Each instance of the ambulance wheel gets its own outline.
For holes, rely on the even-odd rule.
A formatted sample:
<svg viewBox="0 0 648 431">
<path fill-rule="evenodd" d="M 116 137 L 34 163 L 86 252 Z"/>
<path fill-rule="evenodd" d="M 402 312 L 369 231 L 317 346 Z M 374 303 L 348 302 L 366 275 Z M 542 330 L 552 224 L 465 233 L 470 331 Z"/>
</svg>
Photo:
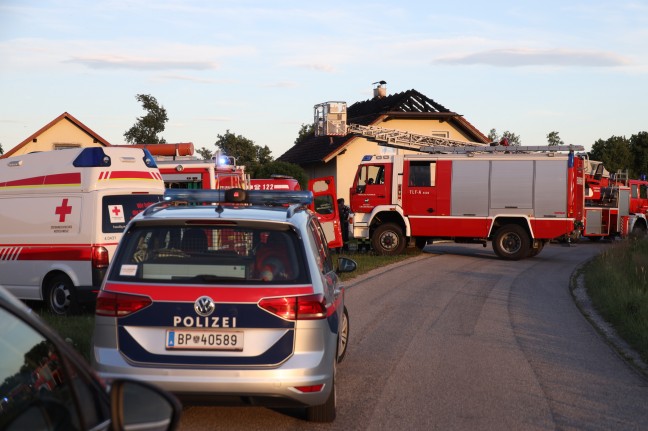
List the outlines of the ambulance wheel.
<svg viewBox="0 0 648 431">
<path fill-rule="evenodd" d="M 337 357 L 337 362 L 341 363 L 343 360 L 347 351 L 349 334 L 350 329 L 348 311 L 345 305 L 343 312 L 343 316 L 338 336 Z"/>
<path fill-rule="evenodd" d="M 47 284 L 45 290 L 45 298 L 48 306 L 52 313 L 59 315 L 73 314 L 77 312 L 78 308 L 78 303 L 74 285 L 66 275 L 60 274 L 51 278 Z"/>
<path fill-rule="evenodd" d="M 531 240 L 529 235 L 523 227 L 513 224 L 505 225 L 498 229 L 492 242 L 493 249 L 500 258 L 508 260 L 518 260 L 527 257 L 531 244 Z"/>
<path fill-rule="evenodd" d="M 402 253 L 406 245 L 406 241 L 401 228 L 397 225 L 393 223 L 385 223 L 376 228 L 371 237 L 371 245 L 375 252 L 381 255 L 397 255 Z"/>
</svg>

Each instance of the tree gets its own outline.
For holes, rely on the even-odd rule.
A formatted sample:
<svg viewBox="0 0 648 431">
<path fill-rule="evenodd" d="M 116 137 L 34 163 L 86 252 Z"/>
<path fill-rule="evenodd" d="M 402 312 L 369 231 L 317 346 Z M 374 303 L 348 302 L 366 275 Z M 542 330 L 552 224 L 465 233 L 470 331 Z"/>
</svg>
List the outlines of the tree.
<svg viewBox="0 0 648 431">
<path fill-rule="evenodd" d="M 642 175 L 648 175 L 648 132 L 643 131 L 631 136 L 630 141 L 630 150 L 632 155 L 633 163 L 631 167 L 633 172 L 634 176 L 638 178 Z"/>
<path fill-rule="evenodd" d="M 278 161 L 274 161 L 263 165 L 259 165 L 251 178 L 269 178 L 274 174 L 291 176 L 298 181 L 302 190 L 306 190 L 308 185 L 308 176 L 304 170 L 298 165 L 286 162 Z"/>
<path fill-rule="evenodd" d="M 606 140 L 598 139 L 593 145 L 590 154 L 591 159 L 603 162 L 606 169 L 610 172 L 615 172 L 627 169 L 632 165 L 632 155 L 629 140 L 623 137 L 612 136 Z"/>
<path fill-rule="evenodd" d="M 240 135 L 236 135 L 228 130 L 224 135 L 217 135 L 217 141 L 214 143 L 219 150 L 221 155 L 225 155 L 234 159 L 235 164 L 245 166 L 249 174 L 254 178 L 254 173 L 259 166 L 272 162 L 274 160 L 271 155 L 271 151 L 268 146 L 261 146 L 257 145 L 251 140 Z"/>
<path fill-rule="evenodd" d="M 302 124 L 297 137 L 294 143 L 296 145 L 304 141 L 309 137 L 314 134 L 314 124 Z"/>
<path fill-rule="evenodd" d="M 136 98 L 142 105 L 147 114 L 141 117 L 138 117 L 137 121 L 124 135 L 126 142 L 133 144 L 162 144 L 166 143 L 165 139 L 157 135 L 165 130 L 165 123 L 169 120 L 165 108 L 159 105 L 155 97 L 143 94 L 138 94 Z"/>
<path fill-rule="evenodd" d="M 4 154 L 4 151 L 2 147 L 2 145 L 0 142 L 0 155 Z"/>
<path fill-rule="evenodd" d="M 559 135 L 557 131 L 553 131 L 546 135 L 548 143 L 549 146 L 558 146 L 565 145 L 564 140 L 560 139 Z"/>
<path fill-rule="evenodd" d="M 495 128 L 490 130 L 490 131 L 487 137 L 492 142 L 500 142 L 505 139 L 508 140 L 508 145 L 513 146 L 517 146 L 521 145 L 521 140 L 520 136 L 513 133 L 514 132 L 506 131 L 500 137 Z"/>
<path fill-rule="evenodd" d="M 204 147 L 203 147 L 195 151 L 202 157 L 203 160 L 210 160 L 212 159 L 214 155 L 212 151 Z"/>
</svg>

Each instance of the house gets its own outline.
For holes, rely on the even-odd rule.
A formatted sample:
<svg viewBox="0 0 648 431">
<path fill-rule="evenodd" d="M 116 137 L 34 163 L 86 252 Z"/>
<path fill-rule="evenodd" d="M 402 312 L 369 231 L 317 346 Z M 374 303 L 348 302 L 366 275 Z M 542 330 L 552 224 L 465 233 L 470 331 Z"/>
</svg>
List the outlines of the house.
<svg viewBox="0 0 648 431">
<path fill-rule="evenodd" d="M 384 80 L 374 90 L 374 97 L 369 100 L 354 103 L 347 108 L 347 123 L 375 126 L 418 134 L 486 144 L 490 140 L 463 117 L 413 89 L 392 95 L 387 95 Z M 342 136 L 322 136 L 318 137 L 313 134 L 281 155 L 277 160 L 293 163 L 301 166 L 311 178 L 326 176 L 334 176 L 336 180 L 337 194 L 349 202 L 349 189 L 352 185 L 357 167 L 363 156 L 369 154 L 391 154 L 410 153 L 414 151 L 384 147 L 363 137 L 350 135 Z"/>
<path fill-rule="evenodd" d="M 64 112 L 52 121 L 0 157 L 5 158 L 40 151 L 47 151 L 71 148 L 86 147 L 111 146 L 111 144 L 67 112 Z"/>
</svg>

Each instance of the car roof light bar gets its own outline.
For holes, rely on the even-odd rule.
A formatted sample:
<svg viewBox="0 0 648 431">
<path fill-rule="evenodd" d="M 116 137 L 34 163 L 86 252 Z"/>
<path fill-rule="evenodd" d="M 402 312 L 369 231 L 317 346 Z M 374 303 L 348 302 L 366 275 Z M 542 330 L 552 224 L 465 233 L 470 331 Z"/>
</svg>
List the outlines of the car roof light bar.
<svg viewBox="0 0 648 431">
<path fill-rule="evenodd" d="M 248 190 L 236 188 L 223 190 L 185 189 L 165 189 L 164 201 L 180 201 L 192 203 L 237 203 L 261 205 L 288 205 L 292 204 L 307 205 L 311 204 L 313 200 L 313 196 L 311 191 L 274 191 Z"/>
</svg>

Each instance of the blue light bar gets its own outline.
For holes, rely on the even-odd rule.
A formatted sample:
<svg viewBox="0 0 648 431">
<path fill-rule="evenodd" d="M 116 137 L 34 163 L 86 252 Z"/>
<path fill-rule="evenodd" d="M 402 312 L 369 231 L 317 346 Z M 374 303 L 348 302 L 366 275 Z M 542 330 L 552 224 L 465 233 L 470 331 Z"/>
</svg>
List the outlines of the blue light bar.
<svg viewBox="0 0 648 431">
<path fill-rule="evenodd" d="M 143 149 L 144 155 L 143 160 L 146 166 L 150 168 L 157 168 L 157 165 L 154 158 L 147 149 Z"/>
<path fill-rule="evenodd" d="M 307 205 L 311 204 L 313 200 L 313 196 L 311 191 L 279 191 L 247 190 L 235 188 L 223 190 L 185 189 L 165 189 L 164 201 L 181 201 L 193 203 L 243 203 L 261 205 L 283 205 L 296 204 Z"/>
<path fill-rule="evenodd" d="M 103 152 L 103 148 L 99 147 L 90 147 L 82 150 L 77 157 L 73 162 L 73 166 L 78 167 L 106 167 L 111 166 L 111 158 Z"/>
<path fill-rule="evenodd" d="M 365 155 L 364 157 L 363 155 L 362 161 L 369 161 L 371 160 L 373 156 L 371 155 Z"/>
</svg>

